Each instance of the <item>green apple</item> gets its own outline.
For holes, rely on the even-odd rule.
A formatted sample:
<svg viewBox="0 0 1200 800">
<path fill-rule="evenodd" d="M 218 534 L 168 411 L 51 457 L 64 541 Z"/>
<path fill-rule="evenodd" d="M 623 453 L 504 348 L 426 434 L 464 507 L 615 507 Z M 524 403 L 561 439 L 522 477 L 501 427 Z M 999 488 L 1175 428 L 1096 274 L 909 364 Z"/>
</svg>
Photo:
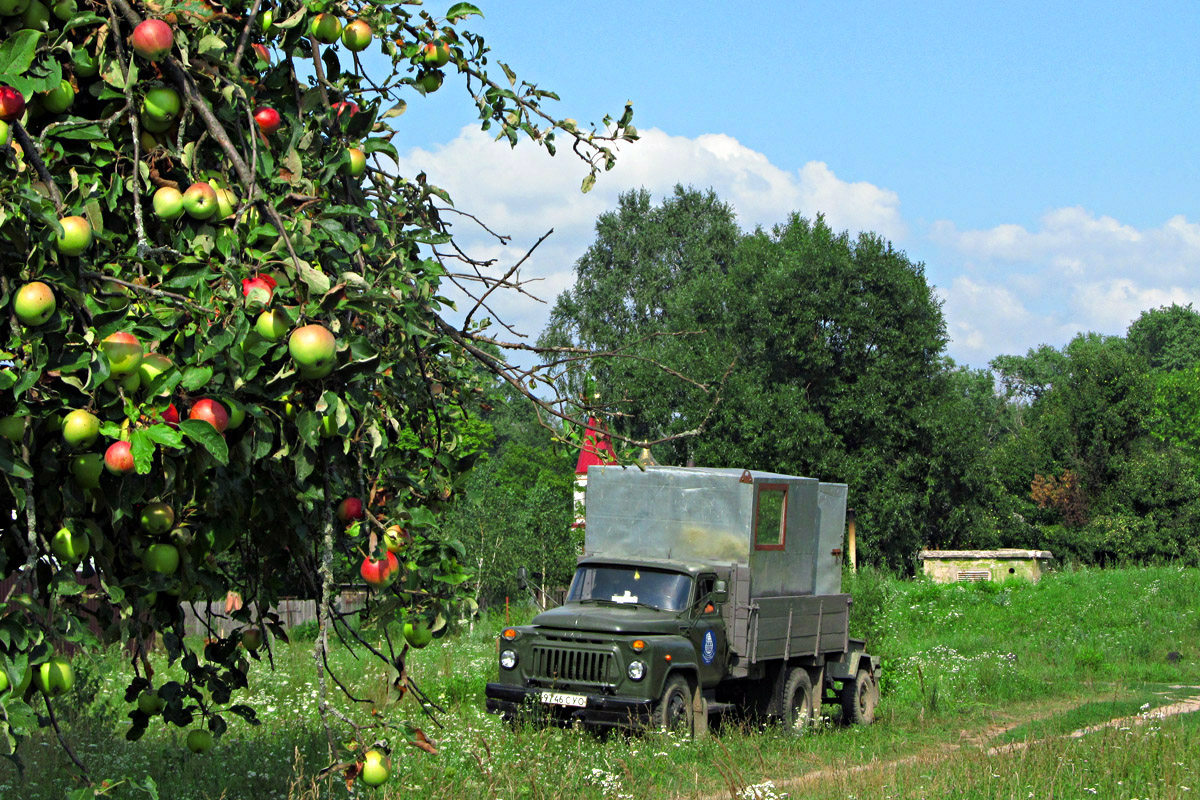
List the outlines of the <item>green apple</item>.
<svg viewBox="0 0 1200 800">
<path fill-rule="evenodd" d="M 89 446 L 95 442 L 99 434 L 100 426 L 100 420 L 89 412 L 83 409 L 76 409 L 67 414 L 63 421 L 62 433 L 65 441 L 73 447 L 81 448 Z"/>
<path fill-rule="evenodd" d="M 296 329 L 289 336 L 288 347 L 290 355 L 302 373 L 307 370 L 311 373 L 304 377 L 324 377 L 318 372 L 325 370 L 324 374 L 331 370 L 336 360 L 336 339 L 328 329 L 318 324 L 309 324 Z"/>
<path fill-rule="evenodd" d="M 64 656 L 54 656 L 48 661 L 35 667 L 33 675 L 34 685 L 41 691 L 51 697 L 60 696 L 67 693 L 73 688 L 75 680 L 70 663 Z"/>
<path fill-rule="evenodd" d="M 86 219 L 80 216 L 68 216 L 59 220 L 65 232 L 56 238 L 56 247 L 59 253 L 69 256 L 77 256 L 81 254 L 90 246 L 93 236 L 91 225 Z"/>
<path fill-rule="evenodd" d="M 412 623 L 405 623 L 403 632 L 405 638 L 409 645 L 415 648 L 425 648 L 433 639 L 432 633 L 427 625 L 423 622 L 419 622 L 415 625 Z"/>
<path fill-rule="evenodd" d="M 236 196 L 230 188 L 216 188 L 214 190 L 217 196 L 218 206 L 216 217 L 221 220 L 229 219 L 233 216 L 237 201 Z"/>
<path fill-rule="evenodd" d="M 151 689 L 146 689 L 138 695 L 137 702 L 138 709 L 144 714 L 148 716 L 154 716 L 162 712 L 166 705 L 165 700 L 155 691 Z"/>
<path fill-rule="evenodd" d="M 148 547 L 143 556 L 143 567 L 147 570 L 167 575 L 174 574 L 178 568 L 180 560 L 179 551 L 174 545 L 163 543 L 155 543 Z"/>
<path fill-rule="evenodd" d="M 149 353 L 144 355 L 138 366 L 138 374 L 141 380 L 142 386 L 148 390 L 154 380 L 164 373 L 175 367 L 169 358 L 159 353 Z"/>
<path fill-rule="evenodd" d="M 372 749 L 367 751 L 364 755 L 363 765 L 360 775 L 362 781 L 367 785 L 373 787 L 380 786 L 388 780 L 390 773 L 390 762 L 386 755 L 380 751 Z"/>
<path fill-rule="evenodd" d="M 90 549 L 90 539 L 77 523 L 73 528 L 64 526 L 57 531 L 52 538 L 50 544 L 51 550 L 60 560 L 73 564 L 78 564 L 86 557 Z"/>
<path fill-rule="evenodd" d="M 27 666 L 21 680 L 13 689 L 12 694 L 17 697 L 22 697 L 30 685 L 32 681 L 33 672 L 32 667 Z M 2 697 L 11 684 L 6 672 L 0 671 L 0 697 Z"/>
<path fill-rule="evenodd" d="M 142 109 L 149 118 L 158 122 L 173 122 L 178 116 L 182 107 L 182 101 L 178 92 L 173 88 L 166 86 L 157 86 L 147 91 L 144 97 Z"/>
<path fill-rule="evenodd" d="M 52 7 L 53 15 L 62 21 L 69 21 L 74 17 L 78 10 L 76 0 L 59 0 Z"/>
<path fill-rule="evenodd" d="M 334 44 L 341 35 L 342 24 L 339 18 L 332 14 L 320 13 L 310 21 L 309 30 L 310 34 L 320 42 L 324 44 Z"/>
<path fill-rule="evenodd" d="M 204 220 L 213 216 L 218 211 L 218 200 L 215 190 L 207 182 L 198 182 L 191 184 L 183 194 L 183 204 L 188 215 L 195 219 Z"/>
<path fill-rule="evenodd" d="M 373 37 L 373 32 L 370 25 L 365 20 L 357 19 L 346 25 L 342 32 L 341 37 L 342 44 L 354 52 L 360 52 L 369 46 Z"/>
<path fill-rule="evenodd" d="M 69 463 L 71 473 L 79 485 L 84 488 L 91 489 L 98 488 L 104 467 L 104 455 L 99 453 L 85 453 L 72 456 Z"/>
<path fill-rule="evenodd" d="M 14 442 L 21 442 L 24 437 L 24 433 L 27 423 L 27 417 L 13 415 L 0 418 L 0 435 Z"/>
<path fill-rule="evenodd" d="M 170 129 L 174 123 L 174 119 L 156 119 L 151 116 L 144 110 L 139 113 L 139 120 L 144 131 L 154 134 L 160 134 L 164 133 Z"/>
<path fill-rule="evenodd" d="M 151 502 L 144 507 L 140 516 L 140 523 L 143 530 L 153 535 L 160 535 L 166 533 L 173 527 L 175 519 L 175 513 L 171 505 L 161 502 Z"/>
<path fill-rule="evenodd" d="M 243 630 L 241 637 L 241 641 L 246 650 L 253 652 L 258 650 L 261 646 L 263 641 L 263 634 L 261 628 L 255 627 L 250 627 Z"/>
<path fill-rule="evenodd" d="M 366 168 L 366 155 L 360 148 L 349 148 L 347 152 L 348 154 L 348 161 L 343 164 L 342 171 L 351 177 L 357 178 L 362 176 L 365 172 Z"/>
<path fill-rule="evenodd" d="M 228 422 L 226 428 L 228 430 L 236 430 L 245 422 L 246 413 L 245 407 L 241 402 L 227 398 L 224 398 L 221 402 L 228 410 Z"/>
<path fill-rule="evenodd" d="M 154 210 L 159 219 L 166 220 L 176 220 L 184 214 L 183 195 L 176 187 L 164 186 L 155 191 L 152 200 Z"/>
<path fill-rule="evenodd" d="M 141 343 L 135 336 L 127 332 L 119 331 L 111 334 L 103 339 L 99 348 L 108 361 L 111 374 L 115 377 L 122 379 L 135 374 L 142 360 L 144 351 Z"/>
<path fill-rule="evenodd" d="M 32 0 L 25 11 L 22 15 L 22 24 L 25 29 L 44 31 L 48 31 L 51 14 L 50 9 L 44 4 L 38 0 Z"/>
<path fill-rule="evenodd" d="M 279 341 L 291 327 L 291 322 L 286 313 L 280 309 L 264 310 L 258 317 L 255 324 L 255 331 L 267 341 Z"/>
<path fill-rule="evenodd" d="M 49 320 L 56 310 L 56 299 L 52 289 L 46 284 L 40 281 L 33 281 L 24 285 L 17 291 L 13 305 L 19 321 L 24 325 L 30 327 L 40 326 Z"/>
<path fill-rule="evenodd" d="M 73 105 L 76 94 L 75 90 L 69 81 L 62 79 L 58 86 L 43 95 L 42 100 L 43 107 L 51 113 L 56 114 L 64 113 Z"/>
<path fill-rule="evenodd" d="M 421 73 L 416 79 L 416 85 L 426 94 L 436 92 L 440 87 L 444 79 L 444 75 L 440 70 L 432 69 Z"/>
<path fill-rule="evenodd" d="M 0 16 L 18 16 L 25 13 L 29 6 L 31 0 L 0 0 Z"/>
<path fill-rule="evenodd" d="M 212 748 L 214 743 L 212 734 L 208 731 L 203 729 L 193 729 L 188 734 L 186 740 L 186 746 L 192 752 L 198 754 L 203 754 L 208 752 Z"/>
</svg>

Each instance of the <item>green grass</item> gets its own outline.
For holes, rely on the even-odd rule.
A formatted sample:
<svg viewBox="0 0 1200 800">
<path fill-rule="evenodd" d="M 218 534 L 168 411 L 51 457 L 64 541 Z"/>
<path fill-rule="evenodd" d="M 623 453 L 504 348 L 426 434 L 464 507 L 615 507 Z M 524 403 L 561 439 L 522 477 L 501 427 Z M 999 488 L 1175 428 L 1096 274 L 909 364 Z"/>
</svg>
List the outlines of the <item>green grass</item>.
<svg viewBox="0 0 1200 800">
<path fill-rule="evenodd" d="M 726 724 L 705 741 L 658 735 L 596 737 L 579 731 L 507 726 L 483 711 L 483 686 L 494 674 L 495 634 L 503 620 L 482 620 L 473 632 L 447 637 L 412 655 L 408 670 L 444 712 L 442 729 L 430 723 L 409 697 L 387 715 L 421 724 L 440 747 L 436 757 L 402 746 L 396 748 L 394 777 L 384 789 L 358 795 L 385 798 L 622 798 L 694 796 L 729 797 L 755 786 L 760 797 L 866 798 L 929 797 L 1200 797 L 1200 714 L 1064 739 L 1068 732 L 1200 693 L 1200 683 L 1200 621 L 1197 617 L 1200 571 L 1160 568 L 1053 573 L 1038 584 L 943 586 L 864 573 L 846 581 L 855 598 L 854 625 L 884 658 L 885 677 L 878 724 L 864 729 L 826 726 L 799 740 L 779 731 Z M 210 754 L 194 757 L 182 747 L 184 732 L 157 724 L 138 743 L 125 743 L 123 691 L 130 667 L 116 652 L 79 659 L 77 692 L 64 719 L 67 738 L 96 778 L 154 780 L 161 798 L 283 800 L 350 796 L 342 782 L 315 778 L 330 763 L 326 737 L 315 704 L 319 686 L 308 641 L 276 650 L 276 670 L 255 664 L 246 701 L 260 709 L 261 727 L 231 719 L 229 731 Z M 50 732 L 43 732 L 21 748 L 27 771 L 21 779 L 8 763 L 0 763 L 0 797 L 61 798 L 73 785 L 73 768 Z M 356 695 L 381 699 L 386 678 L 380 665 L 339 648 L 333 666 Z M 332 692 L 339 711 L 368 720 L 367 708 Z M 124 783 L 109 796 L 145 798 L 149 795 Z M 988 755 L 987 748 L 1005 743 L 1013 749 Z M 159 679 L 172 672 L 158 661 Z"/>
</svg>

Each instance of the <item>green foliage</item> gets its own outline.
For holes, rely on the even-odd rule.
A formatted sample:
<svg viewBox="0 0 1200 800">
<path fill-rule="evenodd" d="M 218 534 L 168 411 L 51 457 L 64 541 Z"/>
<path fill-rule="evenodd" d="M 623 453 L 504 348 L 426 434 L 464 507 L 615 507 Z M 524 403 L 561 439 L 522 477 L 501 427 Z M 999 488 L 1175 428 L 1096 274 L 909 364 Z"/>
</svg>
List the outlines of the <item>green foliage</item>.
<svg viewBox="0 0 1200 800">
<path fill-rule="evenodd" d="M 388 524 L 401 524 L 413 538 L 400 556 L 403 580 L 373 595 L 366 615 L 379 625 L 420 617 L 440 631 L 467 593 L 463 545 L 440 532 L 436 521 L 486 442 L 476 402 L 505 361 L 471 330 L 458 330 L 443 318 L 445 269 L 428 249 L 452 240 L 441 215 L 451 198 L 425 175 L 394 175 L 396 117 L 455 72 L 482 124 L 515 145 L 522 137 L 554 151 L 556 135 L 564 135 L 595 173 L 614 164 L 608 142 L 637 139 L 629 108 L 604 131 L 584 131 L 542 109 L 553 93 L 517 79 L 506 65 L 501 84 L 486 72 L 491 56 L 482 39 L 457 25 L 480 11 L 466 2 L 453 5 L 444 17 L 397 2 L 362 7 L 389 69 L 367 77 L 357 56 L 308 36 L 308 17 L 320 11 L 346 13 L 349 7 L 297 2 L 170 6 L 173 47 L 156 63 L 130 51 L 130 34 L 147 10 L 116 0 L 102 16 L 83 3 L 70 19 L 26 31 L 19 16 L 0 20 L 0 79 L 30 94 L 56 87 L 65 77 L 76 90 L 75 104 L 55 115 L 33 94 L 11 142 L 0 143 L 0 241 L 6 254 L 0 281 L 0 415 L 8 426 L 0 440 L 0 577 L 19 573 L 31 600 L 0 607 L 0 667 L 18 680 L 26 665 L 42 663 L 65 641 L 88 646 L 132 640 L 138 653 L 157 637 L 187 674 L 165 685 L 140 668 L 125 690 L 127 704 L 153 682 L 167 702 L 164 718 L 177 726 L 204 725 L 219 737 L 232 717 L 255 718 L 234 696 L 247 690 L 248 661 L 233 634 L 198 648 L 182 640 L 180 601 L 247 601 L 233 617 L 284 634 L 279 618 L 260 613 L 285 594 L 317 597 L 323 610 L 337 580 L 352 579 Z M 156 191 L 208 183 L 229 206 L 213 214 L 157 215 L 150 199 Z M 145 352 L 170 361 L 158 374 L 116 375 L 101 343 L 115 332 L 136 337 Z M 100 475 L 98 487 L 71 467 L 81 453 L 99 455 L 119 439 L 129 441 L 135 472 Z M 9 756 L 36 724 L 29 695 L 0 697 L 0 726 Z M 43 324 L 22 324 L 13 298 L 35 279 L 51 287 L 58 305 Z M 48 545 L 62 525 L 88 530 L 90 583 Z M 72 409 L 85 409 L 100 420 L 100 436 L 73 448 L 60 429 Z M 180 114 L 164 123 L 141 110 L 147 92 L 166 86 L 182 98 Z M 228 430 L 187 416 L 209 398 L 246 417 Z M 81 216 L 94 235 L 89 247 L 57 247 L 65 216 Z M 151 502 L 169 503 L 175 514 L 171 532 L 149 532 L 138 519 Z M 345 530 L 332 516 L 339 499 L 362 497 L 369 517 Z M 145 555 L 170 545 L 181 555 L 177 571 L 157 571 Z M 421 59 L 420 46 L 437 41 L 450 48 L 444 72 Z M 350 147 L 359 147 L 373 162 L 362 179 L 347 176 Z M 260 130 L 253 113 L 268 107 L 283 117 L 278 131 Z M 321 330 L 335 342 L 332 360 L 301 338 Z M 323 611 L 319 649 L 331 627 L 352 638 L 356 631 Z M 143 736 L 151 720 L 135 709 L 127 738 Z M 396 653 L 375 653 L 393 667 Z M 173 405 L 184 420 L 167 420 Z"/>
<path fill-rule="evenodd" d="M 1127 338 L 1131 349 L 1143 357 L 1152 370 L 1169 371 L 1193 369 L 1200 365 L 1200 314 L 1189 304 L 1185 306 L 1175 305 L 1145 311 L 1128 327 Z"/>
<path fill-rule="evenodd" d="M 730 209 L 710 193 L 676 187 L 674 195 L 653 207 L 646 192 L 623 195 L 617 209 L 599 218 L 596 241 L 576 266 L 576 285 L 559 297 L 542 342 L 606 348 L 631 339 L 630 351 L 641 359 L 568 375 L 569 386 L 578 393 L 593 384 L 613 416 L 614 431 L 636 439 L 655 439 L 699 430 L 699 435 L 657 446 L 660 463 L 745 467 L 812 476 L 848 483 L 860 524 L 862 554 L 871 561 L 911 569 L 911 556 L 923 543 L 982 543 L 995 536 L 995 521 L 984 511 L 989 477 L 977 456 L 995 431 L 972 410 L 985 401 L 982 375 L 957 374 L 941 354 L 946 342 L 943 315 L 922 268 L 877 236 L 833 232 L 820 217 L 814 223 L 795 215 L 772 231 L 739 232 Z M 661 364 L 679 368 L 704 386 L 668 380 Z"/>
</svg>

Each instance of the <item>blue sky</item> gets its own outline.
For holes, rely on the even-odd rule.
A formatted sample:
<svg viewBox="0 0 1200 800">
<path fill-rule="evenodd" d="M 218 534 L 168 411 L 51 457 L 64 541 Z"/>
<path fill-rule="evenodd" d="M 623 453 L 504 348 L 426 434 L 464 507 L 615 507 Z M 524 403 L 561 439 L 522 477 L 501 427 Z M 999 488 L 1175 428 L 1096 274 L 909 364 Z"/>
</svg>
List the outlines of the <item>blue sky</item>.
<svg viewBox="0 0 1200 800">
<path fill-rule="evenodd" d="M 543 279 L 534 291 L 548 301 L 571 283 L 571 266 L 592 240 L 595 215 L 614 206 L 619 192 L 644 186 L 660 198 L 676 182 L 714 189 L 737 209 L 742 227 L 775 224 L 795 210 L 810 217 L 821 211 L 836 228 L 877 230 L 924 265 L 943 300 L 954 360 L 979 367 L 1000 353 L 1019 353 L 1045 342 L 1060 347 L 1081 329 L 1118 334 L 1146 307 L 1194 301 L 1200 288 L 1200 159 L 1196 156 L 1200 81 L 1200 6 L 1194 3 L 710 3 L 556 3 L 507 0 L 480 4 L 487 18 L 469 23 L 519 75 L 561 94 L 555 113 L 585 121 L 616 113 L 631 99 L 643 141 L 623 148 L 617 165 L 586 198 L 577 189 L 586 170 L 566 151 L 553 158 L 528 143 L 513 151 L 478 132 L 470 100 L 452 73 L 441 91 L 425 100 L 414 97 L 398 123 L 402 170 L 427 170 L 430 180 L 449 189 L 459 204 L 515 238 L 506 248 L 466 234 L 478 253 L 511 265 L 549 227 L 556 233 L 523 267 L 523 276 Z M 548 307 L 514 300 L 495 309 L 507 320 L 536 337 Z M 451 5 L 434 1 L 425 7 L 435 14 Z"/>
</svg>

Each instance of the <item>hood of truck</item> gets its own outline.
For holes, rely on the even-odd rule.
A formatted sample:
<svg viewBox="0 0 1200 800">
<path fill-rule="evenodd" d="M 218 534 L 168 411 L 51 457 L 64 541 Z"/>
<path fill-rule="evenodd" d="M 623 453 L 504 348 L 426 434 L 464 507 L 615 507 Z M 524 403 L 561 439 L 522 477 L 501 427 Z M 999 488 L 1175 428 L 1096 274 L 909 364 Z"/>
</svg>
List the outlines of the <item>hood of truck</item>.
<svg viewBox="0 0 1200 800">
<path fill-rule="evenodd" d="M 532 621 L 533 625 L 543 628 L 583 631 L 592 631 L 625 634 L 678 634 L 686 622 L 675 612 L 662 611 L 641 606 L 619 606 L 589 603 L 585 604 L 571 603 L 539 613 Z"/>
</svg>

